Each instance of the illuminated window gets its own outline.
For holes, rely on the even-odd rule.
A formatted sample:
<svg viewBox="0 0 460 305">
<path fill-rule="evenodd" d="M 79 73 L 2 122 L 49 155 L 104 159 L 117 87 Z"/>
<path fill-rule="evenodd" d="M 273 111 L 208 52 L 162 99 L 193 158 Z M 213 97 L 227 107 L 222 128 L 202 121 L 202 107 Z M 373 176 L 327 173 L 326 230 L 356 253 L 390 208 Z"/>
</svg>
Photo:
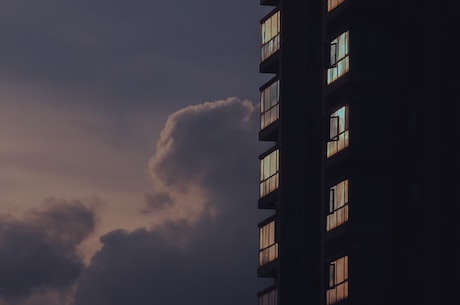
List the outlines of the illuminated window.
<svg viewBox="0 0 460 305">
<path fill-rule="evenodd" d="M 268 87 L 261 91 L 261 100 L 260 104 L 261 118 L 261 129 L 266 127 L 278 119 L 279 115 L 279 81 L 276 81 Z"/>
<path fill-rule="evenodd" d="M 267 58 L 279 49 L 280 43 L 279 35 L 280 31 L 280 15 L 279 11 L 278 11 L 261 24 L 262 43 L 261 52 L 262 61 Z"/>
<path fill-rule="evenodd" d="M 272 290 L 259 296 L 259 300 L 258 304 L 261 305 L 277 305 L 277 290 L 275 289 Z"/>
<path fill-rule="evenodd" d="M 278 188 L 279 180 L 278 178 L 279 174 L 279 150 L 277 149 L 266 156 L 260 160 L 260 196 L 261 198 L 266 195 Z"/>
<path fill-rule="evenodd" d="M 347 31 L 338 36 L 338 37 L 330 42 L 330 66 L 327 72 L 327 85 L 333 82 L 342 76 L 349 71 L 349 32 Z"/>
<path fill-rule="evenodd" d="M 259 246 L 259 266 L 261 266 L 275 260 L 278 256 L 278 245 L 275 241 L 275 222 L 274 220 L 259 229 L 259 237 L 260 241 Z"/>
<path fill-rule="evenodd" d="M 334 9 L 342 3 L 345 1 L 343 0 L 328 0 L 328 1 L 327 5 L 328 4 L 327 8 L 328 12 L 332 11 Z"/>
<path fill-rule="evenodd" d="M 348 297 L 348 256 L 346 256 L 334 261 L 329 264 L 329 280 L 328 289 L 326 293 L 326 304 L 328 305 L 336 303 Z"/>
<path fill-rule="evenodd" d="M 329 189 L 329 209 L 327 217 L 327 228 L 326 226 L 327 231 L 331 230 L 342 224 L 348 220 L 348 180 L 344 180 L 336 185 Z"/>
<path fill-rule="evenodd" d="M 348 115 L 348 109 L 347 105 L 342 107 L 330 115 L 329 122 L 329 140 L 327 143 L 327 156 L 328 158 L 337 153 L 345 148 L 349 145 Z"/>
</svg>

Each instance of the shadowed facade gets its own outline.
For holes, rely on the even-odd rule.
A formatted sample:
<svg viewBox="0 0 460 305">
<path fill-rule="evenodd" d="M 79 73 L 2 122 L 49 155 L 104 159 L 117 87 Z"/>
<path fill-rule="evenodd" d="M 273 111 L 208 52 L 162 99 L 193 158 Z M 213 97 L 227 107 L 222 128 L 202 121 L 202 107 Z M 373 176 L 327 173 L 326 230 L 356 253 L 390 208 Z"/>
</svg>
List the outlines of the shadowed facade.
<svg viewBox="0 0 460 305">
<path fill-rule="evenodd" d="M 259 209 L 273 210 L 273 215 L 259 223 L 260 239 L 258 277 L 273 278 L 273 285 L 259 292 L 259 305 L 318 304 L 439 304 L 451 300 L 458 282 L 455 276 L 459 271 L 457 243 L 459 239 L 459 229 L 454 227 L 459 201 L 454 191 L 458 179 L 458 154 L 455 150 L 456 136 L 459 132 L 457 118 L 459 100 L 455 89 L 459 81 L 457 60 L 449 60 L 449 45 L 459 28 L 459 5 L 452 0 L 441 4 L 431 0 L 422 1 L 308 0 L 261 0 L 259 4 L 274 7 L 261 21 L 261 54 L 260 71 L 273 77 L 261 87 L 261 121 L 259 140 L 273 143 L 271 148 L 260 154 L 260 190 Z"/>
</svg>

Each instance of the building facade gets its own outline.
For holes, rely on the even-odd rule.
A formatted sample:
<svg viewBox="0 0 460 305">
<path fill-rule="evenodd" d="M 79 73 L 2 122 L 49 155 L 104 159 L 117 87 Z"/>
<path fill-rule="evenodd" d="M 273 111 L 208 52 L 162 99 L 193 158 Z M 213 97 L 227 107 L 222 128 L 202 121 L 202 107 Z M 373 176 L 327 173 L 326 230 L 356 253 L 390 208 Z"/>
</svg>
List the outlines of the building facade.
<svg viewBox="0 0 460 305">
<path fill-rule="evenodd" d="M 460 167 L 456 145 L 460 125 L 458 89 L 460 85 L 458 60 L 453 58 L 452 47 L 460 29 L 459 19 L 460 1 L 450 1 L 440 4 L 435 0 L 413 1 L 327 0 L 260 0 L 261 5 L 273 8 L 261 21 L 261 53 L 260 72 L 271 76 L 260 88 L 260 123 L 259 140 L 273 143 L 271 148 L 260 154 L 260 184 L 258 208 L 272 210 L 272 216 L 259 222 L 260 235 L 258 277 L 273 278 L 272 285 L 258 293 L 259 305 L 329 304 L 436 304 L 460 302 L 454 294 L 460 278 L 458 243 L 460 239 L 456 221 L 460 199 L 456 192 Z"/>
</svg>

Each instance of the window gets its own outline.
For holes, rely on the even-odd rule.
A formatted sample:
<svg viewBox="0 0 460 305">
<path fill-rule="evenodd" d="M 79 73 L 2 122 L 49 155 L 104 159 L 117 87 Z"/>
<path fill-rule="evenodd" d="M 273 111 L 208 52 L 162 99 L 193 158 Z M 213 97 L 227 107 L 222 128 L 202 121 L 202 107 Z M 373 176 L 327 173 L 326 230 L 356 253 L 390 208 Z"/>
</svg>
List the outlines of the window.
<svg viewBox="0 0 460 305">
<path fill-rule="evenodd" d="M 261 198 L 278 188 L 279 181 L 278 176 L 279 178 L 279 150 L 277 149 L 266 156 L 260 160 L 260 196 Z"/>
<path fill-rule="evenodd" d="M 274 289 L 268 292 L 261 295 L 259 295 L 259 300 L 258 304 L 261 305 L 277 305 L 277 291 L 278 290 Z"/>
<path fill-rule="evenodd" d="M 345 1 L 343 0 L 328 0 L 327 7 L 327 11 L 329 12 L 336 8 L 338 6 Z"/>
<path fill-rule="evenodd" d="M 279 98 L 279 80 L 273 83 L 268 87 L 262 90 L 261 93 L 260 109 L 261 113 L 261 124 L 260 128 L 262 129 L 266 127 L 275 121 L 279 118 L 279 104 L 278 106 Z"/>
<path fill-rule="evenodd" d="M 339 226 L 344 223 L 348 220 L 348 180 L 344 180 L 336 185 L 329 189 L 329 204 L 328 213 L 326 221 L 326 230 L 329 231 Z"/>
<path fill-rule="evenodd" d="M 329 264 L 328 289 L 326 292 L 326 304 L 328 305 L 336 303 L 348 297 L 348 256 L 345 256 L 334 261 Z"/>
<path fill-rule="evenodd" d="M 330 42 L 330 66 L 327 72 L 327 84 L 330 84 L 342 76 L 349 71 L 349 32 L 347 31 L 338 36 L 338 37 Z"/>
<path fill-rule="evenodd" d="M 266 264 L 274 260 L 278 257 L 278 245 L 275 241 L 275 221 L 273 220 L 259 229 L 259 237 L 260 241 L 259 248 L 259 266 Z"/>
<path fill-rule="evenodd" d="M 345 148 L 349 145 L 348 114 L 348 106 L 344 106 L 339 109 L 330 115 L 329 120 L 329 140 L 327 143 L 327 159 Z"/>
<path fill-rule="evenodd" d="M 279 49 L 280 43 L 279 35 L 280 31 L 280 15 L 279 10 L 267 19 L 267 20 L 262 23 L 261 28 L 262 40 L 261 55 L 262 61 L 264 60 L 274 53 Z"/>
</svg>

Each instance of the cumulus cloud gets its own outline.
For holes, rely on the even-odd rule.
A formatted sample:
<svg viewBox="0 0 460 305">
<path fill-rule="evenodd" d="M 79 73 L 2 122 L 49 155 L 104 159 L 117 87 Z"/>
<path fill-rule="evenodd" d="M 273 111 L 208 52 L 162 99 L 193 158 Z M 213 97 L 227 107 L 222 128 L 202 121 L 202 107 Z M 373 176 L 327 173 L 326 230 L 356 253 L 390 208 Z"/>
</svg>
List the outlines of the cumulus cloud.
<svg viewBox="0 0 460 305">
<path fill-rule="evenodd" d="M 37 299 L 46 300 L 57 299 L 61 301 L 65 294 L 70 291 L 84 268 L 83 258 L 78 251 L 78 245 L 92 233 L 95 227 L 96 219 L 92 209 L 79 200 L 68 200 L 47 199 L 40 208 L 33 209 L 18 217 L 11 215 L 0 215 L 0 304 L 33 304 Z"/>
<path fill-rule="evenodd" d="M 254 108 L 250 101 L 242 101 L 236 98 L 230 99 L 204 103 L 184 108 L 170 115 L 162 131 L 156 146 L 156 151 L 149 163 L 149 167 L 153 185 L 153 192 L 145 195 L 146 203 L 144 212 L 152 214 L 154 224 L 160 224 L 170 221 L 185 221 L 191 224 L 195 223 L 202 217 L 215 217 L 225 206 L 220 202 L 235 201 L 240 199 L 237 194 L 241 191 L 241 185 L 237 185 L 241 176 L 249 174 L 246 169 L 254 168 L 255 163 L 252 157 L 256 155 L 251 152 L 256 143 Z"/>
<path fill-rule="evenodd" d="M 256 207 L 257 195 L 258 167 L 257 156 L 261 149 L 257 140 L 257 116 L 251 103 L 234 98 L 187 107 L 169 116 L 156 147 L 156 151 L 149 164 L 153 185 L 153 192 L 147 195 L 144 212 L 153 218 L 153 226 L 132 231 L 120 230 L 112 231 L 101 238 L 102 248 L 92 259 L 90 265 L 79 280 L 75 305 L 168 304 L 174 305 L 193 304 L 254 304 L 256 300 L 256 291 L 262 287 L 256 276 L 257 256 L 257 230 L 258 212 Z"/>
</svg>

